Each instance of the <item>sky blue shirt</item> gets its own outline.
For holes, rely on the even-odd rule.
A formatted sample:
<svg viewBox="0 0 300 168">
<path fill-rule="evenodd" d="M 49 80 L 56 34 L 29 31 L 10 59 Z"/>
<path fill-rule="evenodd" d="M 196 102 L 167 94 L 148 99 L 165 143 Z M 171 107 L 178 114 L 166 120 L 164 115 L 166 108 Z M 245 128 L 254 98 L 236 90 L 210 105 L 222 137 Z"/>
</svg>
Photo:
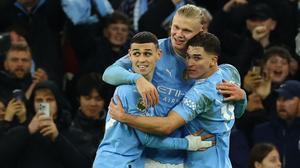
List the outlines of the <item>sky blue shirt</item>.
<svg viewBox="0 0 300 168">
<path fill-rule="evenodd" d="M 158 91 L 160 100 L 158 105 L 156 107 L 154 114 L 156 116 L 166 116 L 171 109 L 182 99 L 185 94 L 193 85 L 194 81 L 188 80 L 183 79 L 184 70 L 186 69 L 185 59 L 175 53 L 172 47 L 170 38 L 159 40 L 159 46 L 162 51 L 162 56 L 160 60 L 156 63 L 156 68 L 151 82 L 155 85 Z M 134 84 L 135 82 L 141 75 L 130 71 L 131 67 L 131 63 L 127 55 L 119 60 L 111 66 L 107 68 L 103 76 L 103 80 L 108 83 L 115 85 L 117 85 L 129 83 Z M 162 163 L 178 164 L 182 163 L 185 156 L 185 153 L 181 151 L 180 152 L 164 150 L 150 149 L 146 149 L 146 155 L 147 157 Z M 182 137 L 182 131 L 179 129 L 168 136 L 175 137 Z"/>
<path fill-rule="evenodd" d="M 153 148 L 186 150 L 188 147 L 188 141 L 184 138 L 171 138 L 160 136 L 153 136 L 149 135 L 130 127 L 111 118 L 108 113 L 106 120 L 106 129 L 104 137 L 97 151 L 96 158 L 93 165 L 94 168 L 127 168 L 131 166 L 131 168 L 144 168 L 144 159 L 142 156 L 143 151 L 145 146 Z M 119 96 L 121 100 L 124 110 L 133 115 L 152 116 L 154 115 L 155 107 L 153 107 L 146 109 L 141 108 L 139 104 L 141 102 L 141 98 L 134 85 L 122 85 L 116 88 L 114 97 Z"/>
<path fill-rule="evenodd" d="M 224 80 L 232 82 L 239 85 L 241 84 L 238 71 L 231 65 L 226 64 L 220 66 L 217 72 L 205 79 L 201 79 L 197 80 L 192 88 L 188 91 L 183 99 L 173 110 L 177 112 L 187 123 L 185 129 L 187 134 L 191 134 L 196 132 L 201 129 L 205 129 L 205 134 L 210 133 L 215 135 L 216 145 L 204 151 L 198 152 L 188 152 L 188 154 L 185 163 L 188 168 L 213 168 L 220 167 L 225 168 L 232 167 L 229 158 L 229 141 L 230 131 L 233 126 L 236 117 L 241 116 L 246 106 L 246 100 L 239 102 L 224 102 L 223 97 L 215 87 Z"/>
</svg>

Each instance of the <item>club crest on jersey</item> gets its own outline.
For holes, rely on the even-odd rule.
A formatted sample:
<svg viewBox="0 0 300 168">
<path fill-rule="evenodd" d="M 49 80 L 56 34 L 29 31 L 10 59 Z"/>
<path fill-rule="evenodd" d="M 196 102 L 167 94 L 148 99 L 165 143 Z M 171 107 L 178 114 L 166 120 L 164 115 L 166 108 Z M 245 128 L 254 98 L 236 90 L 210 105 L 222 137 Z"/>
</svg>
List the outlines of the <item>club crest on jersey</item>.
<svg viewBox="0 0 300 168">
<path fill-rule="evenodd" d="M 138 102 L 136 106 L 136 107 L 139 111 L 144 112 L 146 109 L 146 107 L 141 97 L 138 101 Z"/>
</svg>

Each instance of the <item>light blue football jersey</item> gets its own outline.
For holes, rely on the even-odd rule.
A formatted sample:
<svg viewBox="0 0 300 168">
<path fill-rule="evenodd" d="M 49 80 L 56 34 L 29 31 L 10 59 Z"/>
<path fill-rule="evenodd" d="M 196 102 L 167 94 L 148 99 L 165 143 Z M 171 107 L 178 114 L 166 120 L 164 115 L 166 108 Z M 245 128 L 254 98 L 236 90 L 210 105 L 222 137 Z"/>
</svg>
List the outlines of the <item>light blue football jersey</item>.
<svg viewBox="0 0 300 168">
<path fill-rule="evenodd" d="M 153 148 L 168 149 L 186 150 L 188 147 L 188 143 L 187 139 L 183 138 L 171 138 L 160 136 L 153 136 L 142 132 L 130 127 L 126 124 L 117 121 L 111 118 L 108 113 L 106 120 L 106 129 L 104 137 L 98 149 L 94 163 L 92 168 L 144 168 L 144 158 L 142 155 L 145 146 Z M 146 109 L 141 103 L 141 98 L 134 85 L 122 85 L 116 88 L 114 99 L 117 95 L 120 97 L 124 110 L 133 115 L 148 116 L 154 116 L 155 107 L 148 108 Z"/>
<path fill-rule="evenodd" d="M 205 130 L 204 134 L 210 133 L 215 135 L 215 138 L 210 139 L 216 141 L 216 145 L 204 151 L 198 152 L 188 152 L 187 157 L 184 165 L 189 168 L 213 168 L 220 167 L 225 168 L 232 167 L 229 158 L 229 142 L 230 132 L 235 120 L 235 116 L 241 116 L 245 110 L 246 104 L 246 99 L 239 102 L 223 102 L 224 97 L 220 94 L 216 88 L 216 86 L 224 80 L 232 82 L 239 85 L 241 84 L 238 71 L 231 65 L 226 64 L 224 65 L 220 65 L 218 71 L 206 79 L 200 79 L 196 81 L 194 85 L 187 93 L 183 99 L 173 110 L 177 112 L 187 123 L 185 127 L 186 134 L 191 134 L 196 132 L 201 129 Z"/>
<path fill-rule="evenodd" d="M 159 46 L 162 51 L 161 59 L 157 61 L 155 71 L 151 82 L 155 85 L 158 91 L 159 95 L 159 103 L 156 107 L 154 114 L 156 116 L 166 116 L 171 109 L 182 99 L 185 94 L 192 86 L 194 82 L 193 80 L 186 80 L 183 78 L 184 72 L 186 68 L 185 59 L 175 53 L 172 47 L 170 38 L 159 40 Z M 103 76 L 103 80 L 110 84 L 117 85 L 127 83 L 133 84 L 135 80 L 142 76 L 136 73 L 131 73 L 131 63 L 127 55 L 119 60 L 111 66 L 107 68 Z M 151 159 L 158 161 L 162 163 L 178 164 L 182 163 L 185 156 L 185 153 L 181 151 L 174 151 L 151 149 L 146 149 L 146 156 Z M 179 129 L 168 136 L 175 137 L 182 137 L 182 131 Z"/>
</svg>

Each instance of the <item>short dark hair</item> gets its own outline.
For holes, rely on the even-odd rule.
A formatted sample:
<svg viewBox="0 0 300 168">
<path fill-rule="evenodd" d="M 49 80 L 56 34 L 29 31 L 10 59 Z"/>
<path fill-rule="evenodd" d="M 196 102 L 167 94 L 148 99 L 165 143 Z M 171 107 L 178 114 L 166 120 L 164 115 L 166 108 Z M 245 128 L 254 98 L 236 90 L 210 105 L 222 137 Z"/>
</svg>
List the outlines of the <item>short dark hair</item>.
<svg viewBox="0 0 300 168">
<path fill-rule="evenodd" d="M 289 62 L 291 61 L 292 57 L 290 53 L 286 48 L 279 46 L 274 46 L 269 48 L 265 51 L 264 56 L 262 62 L 263 66 L 268 60 L 269 59 L 275 55 L 277 55 L 282 58 L 287 60 Z"/>
<path fill-rule="evenodd" d="M 8 53 L 9 53 L 13 51 L 22 52 L 20 51 L 25 52 L 27 52 L 31 57 L 31 52 L 30 48 L 26 45 L 20 44 L 14 44 L 16 45 L 11 45 L 9 49 L 6 53 L 6 58 L 7 60 Z"/>
<path fill-rule="evenodd" d="M 107 98 L 104 85 L 105 85 L 103 81 L 101 80 L 101 76 L 98 74 L 94 72 L 88 74 L 86 74 L 80 77 L 80 78 L 77 83 L 77 95 L 80 96 L 88 96 L 94 89 L 97 91 L 101 98 L 105 99 Z"/>
<path fill-rule="evenodd" d="M 249 168 L 255 168 L 255 162 L 259 162 L 261 163 L 266 156 L 273 150 L 277 150 L 277 149 L 273 144 L 267 143 L 259 143 L 261 144 L 256 144 L 252 149 L 250 155 L 250 157 Z"/>
<path fill-rule="evenodd" d="M 221 44 L 219 39 L 214 35 L 210 33 L 206 32 L 201 32 L 196 35 L 191 39 L 187 42 L 187 46 L 199 47 L 203 47 L 206 52 L 214 54 L 218 56 L 220 56 L 221 52 Z"/>
<path fill-rule="evenodd" d="M 152 33 L 151 32 L 143 31 L 144 32 L 140 32 L 134 35 L 132 38 L 130 42 L 130 46 L 133 43 L 154 43 L 157 48 L 158 48 L 158 40 L 156 36 Z"/>
<path fill-rule="evenodd" d="M 109 25 L 117 23 L 121 23 L 127 25 L 129 28 L 130 26 L 130 20 L 127 15 L 121 12 L 117 11 L 113 12 L 113 13 L 109 15 L 104 18 L 104 28 L 107 28 Z"/>
</svg>

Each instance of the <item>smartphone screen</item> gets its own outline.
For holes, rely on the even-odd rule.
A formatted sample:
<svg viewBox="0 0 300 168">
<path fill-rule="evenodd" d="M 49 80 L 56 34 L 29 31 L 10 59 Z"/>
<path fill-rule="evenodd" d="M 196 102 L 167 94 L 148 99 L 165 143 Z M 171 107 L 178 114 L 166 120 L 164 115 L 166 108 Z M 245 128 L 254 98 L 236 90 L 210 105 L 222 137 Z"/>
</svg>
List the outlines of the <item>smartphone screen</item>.
<svg viewBox="0 0 300 168">
<path fill-rule="evenodd" d="M 39 107 L 39 111 L 43 113 L 47 116 L 49 117 L 50 115 L 50 108 L 49 103 L 42 102 L 44 103 L 40 103 Z"/>
<path fill-rule="evenodd" d="M 23 91 L 19 89 L 15 89 L 14 91 L 13 89 L 13 98 L 18 101 L 22 101 L 23 99 L 23 95 L 24 97 L 23 92 Z"/>
<path fill-rule="evenodd" d="M 259 76 L 261 75 L 261 67 L 259 66 L 253 66 L 251 71 L 256 75 Z"/>
</svg>

